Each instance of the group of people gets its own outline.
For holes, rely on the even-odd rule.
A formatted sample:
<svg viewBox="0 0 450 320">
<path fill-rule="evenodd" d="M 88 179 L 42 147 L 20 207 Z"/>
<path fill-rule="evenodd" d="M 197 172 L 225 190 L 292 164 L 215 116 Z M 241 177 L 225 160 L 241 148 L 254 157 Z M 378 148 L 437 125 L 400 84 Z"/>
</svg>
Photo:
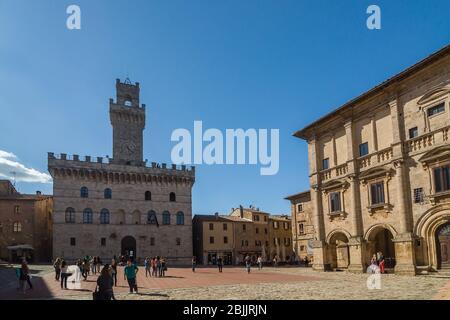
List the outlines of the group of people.
<svg viewBox="0 0 450 320">
<path fill-rule="evenodd" d="M 150 276 L 151 277 L 164 277 L 167 270 L 167 260 L 163 257 L 158 256 L 150 258 L 148 256 L 144 261 L 144 265 L 146 273 L 146 277 Z"/>
<path fill-rule="evenodd" d="M 385 259 L 383 254 L 381 253 L 383 252 L 378 252 L 375 254 L 373 254 L 369 267 L 367 269 L 367 273 L 385 273 Z"/>
</svg>

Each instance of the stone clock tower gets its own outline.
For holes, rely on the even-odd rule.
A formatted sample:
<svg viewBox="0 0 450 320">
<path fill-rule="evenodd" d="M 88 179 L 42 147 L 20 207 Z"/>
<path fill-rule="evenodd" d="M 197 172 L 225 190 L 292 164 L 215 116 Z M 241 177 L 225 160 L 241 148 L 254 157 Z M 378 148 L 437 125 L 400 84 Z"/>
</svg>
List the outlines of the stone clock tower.
<svg viewBox="0 0 450 320">
<path fill-rule="evenodd" d="M 110 119 L 113 129 L 113 158 L 110 162 L 115 164 L 139 166 L 145 165 L 143 161 L 143 131 L 145 127 L 145 104 L 139 105 L 139 91 L 140 93 L 139 83 L 132 84 L 128 79 L 122 83 L 120 79 L 116 79 L 116 101 L 110 100 Z"/>
</svg>

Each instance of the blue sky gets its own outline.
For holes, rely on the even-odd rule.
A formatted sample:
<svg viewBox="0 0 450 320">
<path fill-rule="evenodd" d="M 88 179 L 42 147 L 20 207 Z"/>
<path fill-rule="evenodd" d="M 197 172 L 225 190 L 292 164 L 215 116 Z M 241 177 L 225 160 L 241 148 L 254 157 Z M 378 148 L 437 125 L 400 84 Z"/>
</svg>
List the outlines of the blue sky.
<svg viewBox="0 0 450 320">
<path fill-rule="evenodd" d="M 25 171 L 32 168 L 42 173 L 47 172 L 47 152 L 100 156 L 112 155 L 112 133 L 108 113 L 108 98 L 114 97 L 115 79 L 128 77 L 141 83 L 141 102 L 147 104 L 144 157 L 152 161 L 170 163 L 171 133 L 176 128 L 192 129 L 194 120 L 202 120 L 204 128 L 280 128 L 280 170 L 276 176 L 259 176 L 259 166 L 198 166 L 193 195 L 193 213 L 227 212 L 233 207 L 252 204 L 273 213 L 289 213 L 289 204 L 283 197 L 308 188 L 307 158 L 306 143 L 291 136 L 293 132 L 449 43 L 450 35 L 450 1 L 398 1 L 273 1 L 263 0 L 219 1 L 213 0 L 171 1 L 34 1 L 0 0 L 0 147 L 3 157 L 28 174 L 36 176 L 36 172 Z M 74 3 L 81 7 L 82 30 L 67 30 L 66 25 L 66 7 Z M 373 3 L 381 7 L 382 30 L 366 29 L 366 8 Z M 20 192 L 52 192 L 52 184 L 18 181 L 17 186 Z M 0 164 L 0 174 L 8 175 L 8 167 Z"/>
</svg>

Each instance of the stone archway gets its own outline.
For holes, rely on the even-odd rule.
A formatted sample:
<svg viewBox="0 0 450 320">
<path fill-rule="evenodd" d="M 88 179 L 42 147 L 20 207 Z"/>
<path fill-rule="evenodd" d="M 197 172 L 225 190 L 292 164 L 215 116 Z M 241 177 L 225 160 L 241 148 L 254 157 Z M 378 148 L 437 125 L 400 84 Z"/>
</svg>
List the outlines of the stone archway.
<svg viewBox="0 0 450 320">
<path fill-rule="evenodd" d="M 376 255 L 380 253 L 384 256 L 385 264 L 386 269 L 394 269 L 396 262 L 395 245 L 393 240 L 396 234 L 395 230 L 391 227 L 383 224 L 374 226 L 366 232 L 366 238 L 367 242 L 366 247 L 366 259 L 368 264 L 370 264 L 371 259 L 374 254 Z"/>
<path fill-rule="evenodd" d="M 136 250 L 136 240 L 134 237 L 130 236 L 126 236 L 122 239 L 121 244 L 121 254 L 128 258 L 136 259 L 137 255 Z"/>
<path fill-rule="evenodd" d="M 435 270 L 439 269 L 441 265 L 442 254 L 441 253 L 440 241 L 437 240 L 440 233 L 450 222 L 450 204 L 440 204 L 442 205 L 437 205 L 424 213 L 419 219 L 415 226 L 414 231 L 421 241 L 421 252 L 424 258 L 424 265 L 429 267 L 427 269 Z"/>
<path fill-rule="evenodd" d="M 327 237 L 328 249 L 328 259 L 332 269 L 340 270 L 343 269 L 347 269 L 350 264 L 350 257 L 349 244 L 348 246 L 349 241 L 349 237 L 345 231 L 338 230 L 333 232 Z"/>
<path fill-rule="evenodd" d="M 436 231 L 436 235 L 437 263 L 437 269 L 450 269 L 450 221 L 440 226 Z"/>
</svg>

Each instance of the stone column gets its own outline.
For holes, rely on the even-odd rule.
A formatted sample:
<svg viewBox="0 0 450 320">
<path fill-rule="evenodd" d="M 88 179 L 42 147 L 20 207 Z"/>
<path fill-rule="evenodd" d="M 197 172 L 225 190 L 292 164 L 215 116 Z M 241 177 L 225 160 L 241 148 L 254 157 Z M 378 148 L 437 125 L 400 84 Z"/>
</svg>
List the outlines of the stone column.
<svg viewBox="0 0 450 320">
<path fill-rule="evenodd" d="M 360 192 L 359 181 L 356 174 L 358 169 L 356 165 L 355 157 L 354 136 L 352 120 L 350 118 L 345 124 L 345 128 L 347 140 L 347 155 L 349 170 L 349 193 L 351 205 L 349 214 L 351 219 L 352 231 L 351 229 L 352 236 L 349 241 L 350 264 L 348 268 L 349 271 L 359 273 L 364 271 L 365 265 L 363 260 L 364 254 L 364 242 L 362 236 L 363 232 L 360 199 Z"/>
<path fill-rule="evenodd" d="M 313 137 L 309 142 L 310 179 L 310 184 L 312 188 L 311 196 L 311 200 L 314 207 L 313 216 L 315 238 L 312 245 L 314 258 L 313 265 L 313 270 L 325 270 L 325 266 L 328 262 L 326 256 L 325 230 L 322 206 L 322 192 L 320 189 L 320 178 L 318 171 L 319 166 L 317 162 L 321 161 L 317 155 L 318 143 L 316 137 Z"/>
<path fill-rule="evenodd" d="M 394 206 L 394 214 L 397 214 L 399 218 L 398 233 L 394 240 L 395 248 L 395 256 L 396 260 L 395 273 L 401 274 L 416 275 L 415 260 L 415 255 L 414 238 L 412 232 L 412 227 L 409 221 L 412 216 L 409 204 L 410 199 L 409 190 L 406 185 L 405 158 L 403 147 L 404 136 L 401 107 L 398 102 L 398 98 L 396 97 L 389 103 L 392 121 L 393 147 L 393 155 L 394 159 L 393 163 L 396 170 L 397 197 Z"/>
</svg>

